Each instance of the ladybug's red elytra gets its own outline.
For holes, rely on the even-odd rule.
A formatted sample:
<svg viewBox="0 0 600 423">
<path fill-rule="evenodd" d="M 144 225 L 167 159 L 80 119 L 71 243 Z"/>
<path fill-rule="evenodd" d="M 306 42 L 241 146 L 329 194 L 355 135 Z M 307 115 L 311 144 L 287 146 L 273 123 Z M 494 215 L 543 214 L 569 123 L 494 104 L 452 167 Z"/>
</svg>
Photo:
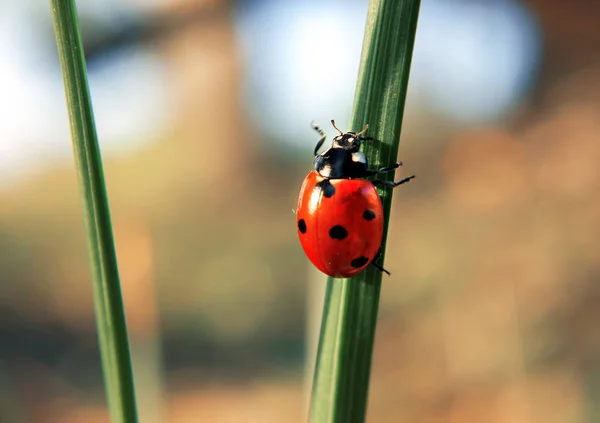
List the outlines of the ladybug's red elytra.
<svg viewBox="0 0 600 423">
<path fill-rule="evenodd" d="M 362 141 L 372 140 L 372 137 L 363 137 L 368 125 L 360 132 L 343 132 L 337 128 L 333 119 L 331 125 L 341 134 L 333 138 L 331 147 L 322 153 L 317 154 L 326 139 L 324 132 L 317 125 L 311 124 L 321 136 L 314 149 L 314 170 L 307 175 L 300 191 L 296 214 L 298 234 L 303 250 L 314 266 L 329 276 L 345 278 L 353 276 L 361 272 L 370 264 L 389 275 L 389 272 L 376 262 L 380 255 L 384 224 L 382 203 L 375 186 L 395 187 L 411 180 L 415 175 L 404 178 L 397 182 L 376 179 L 371 181 L 362 178 L 393 171 L 403 164 L 402 162 L 376 170 L 369 170 L 365 155 L 359 151 Z"/>
</svg>

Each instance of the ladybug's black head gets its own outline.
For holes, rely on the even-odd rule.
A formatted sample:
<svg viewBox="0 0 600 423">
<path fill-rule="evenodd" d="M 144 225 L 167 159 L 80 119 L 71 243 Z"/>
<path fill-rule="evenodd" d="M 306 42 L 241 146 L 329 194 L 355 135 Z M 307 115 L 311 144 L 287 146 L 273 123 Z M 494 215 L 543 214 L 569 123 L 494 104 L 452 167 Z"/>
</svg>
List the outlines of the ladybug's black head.
<svg viewBox="0 0 600 423">
<path fill-rule="evenodd" d="M 332 144 L 332 148 L 339 148 L 353 152 L 358 152 L 360 147 L 361 141 L 362 140 L 361 135 L 365 133 L 368 128 L 368 124 L 360 133 L 350 132 L 345 133 L 335 126 L 334 119 L 331 122 L 335 129 L 339 131 L 341 134 L 333 138 Z"/>
<path fill-rule="evenodd" d="M 332 148 L 339 148 L 347 150 L 351 152 L 355 152 L 359 151 L 360 145 L 360 139 L 356 133 L 351 132 L 347 132 L 333 138 L 332 144 Z"/>
<path fill-rule="evenodd" d="M 322 136 L 315 148 L 314 168 L 322 177 L 330 179 L 339 179 L 344 178 L 348 179 L 362 177 L 369 174 L 366 157 L 359 149 L 362 141 L 373 139 L 369 137 L 362 137 L 368 128 L 368 124 L 360 133 L 350 132 L 344 133 L 335 126 L 333 119 L 331 122 L 334 127 L 341 134 L 332 139 L 332 147 L 320 154 L 316 154 L 325 139 L 325 134 L 317 127 L 312 125 Z"/>
</svg>

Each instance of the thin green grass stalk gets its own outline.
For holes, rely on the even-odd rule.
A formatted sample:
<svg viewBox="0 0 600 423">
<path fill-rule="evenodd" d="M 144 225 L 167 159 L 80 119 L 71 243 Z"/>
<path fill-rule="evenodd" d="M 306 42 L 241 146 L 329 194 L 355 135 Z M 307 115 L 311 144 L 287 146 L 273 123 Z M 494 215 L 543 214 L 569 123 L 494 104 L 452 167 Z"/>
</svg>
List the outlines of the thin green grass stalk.
<svg viewBox="0 0 600 423">
<path fill-rule="evenodd" d="M 102 363 L 109 408 L 113 423 L 137 423 L 136 404 L 126 324 L 120 287 L 119 276 L 100 151 L 97 136 L 87 78 L 85 61 L 76 8 L 74 0 L 50 0 L 60 62 L 63 75 L 75 159 L 82 201 L 85 226 L 93 280 L 95 309 Z"/>
<path fill-rule="evenodd" d="M 328 278 L 310 412 L 310 421 L 314 423 L 363 423 L 366 414 L 372 354 L 375 334 L 382 274 L 370 265 L 367 270 L 352 278 L 346 279 Z M 399 142 L 411 61 L 420 5 L 420 0 L 371 0 L 368 14 L 351 129 L 358 132 L 369 123 L 368 136 L 374 137 L 376 141 L 363 144 L 365 153 L 372 169 L 394 164 L 398 156 Z M 392 195 L 392 188 L 379 189 L 383 204 L 385 223 L 383 248 L 386 242 Z M 392 172 L 387 180 L 394 179 Z M 392 266 L 391 271 L 400 271 Z"/>
</svg>

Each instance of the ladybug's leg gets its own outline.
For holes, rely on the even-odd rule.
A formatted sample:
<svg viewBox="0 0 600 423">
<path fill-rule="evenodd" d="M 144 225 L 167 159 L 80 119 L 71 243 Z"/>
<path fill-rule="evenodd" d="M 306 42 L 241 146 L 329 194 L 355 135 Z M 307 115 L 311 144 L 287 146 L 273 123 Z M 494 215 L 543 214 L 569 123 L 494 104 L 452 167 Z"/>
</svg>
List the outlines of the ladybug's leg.
<svg viewBox="0 0 600 423">
<path fill-rule="evenodd" d="M 378 170 L 368 170 L 368 169 L 364 171 L 365 176 L 370 176 L 377 175 L 377 174 L 390 172 L 395 170 L 399 167 L 402 166 L 402 162 L 399 162 L 389 167 L 383 167 Z"/>
<path fill-rule="evenodd" d="M 400 185 L 410 181 L 411 179 L 415 178 L 415 174 L 411 176 L 407 177 L 397 182 L 392 181 L 376 180 L 375 180 L 371 182 L 375 185 L 382 185 L 382 186 L 394 188 Z"/>
<path fill-rule="evenodd" d="M 389 167 L 383 167 L 379 169 L 376 173 L 386 173 L 394 170 L 401 166 L 402 166 L 403 162 L 399 162 Z"/>
<path fill-rule="evenodd" d="M 326 136 L 320 127 L 313 122 L 311 122 L 311 124 L 312 128 L 318 132 L 321 136 L 321 137 L 317 143 L 314 150 L 314 155 L 317 156 L 318 151 L 321 147 L 326 139 Z"/>
<path fill-rule="evenodd" d="M 389 271 L 387 271 L 384 267 L 377 263 L 377 260 L 381 257 L 382 253 L 382 252 L 381 248 L 380 248 L 371 263 L 374 267 L 383 273 L 386 273 L 387 275 L 391 275 Z"/>
</svg>

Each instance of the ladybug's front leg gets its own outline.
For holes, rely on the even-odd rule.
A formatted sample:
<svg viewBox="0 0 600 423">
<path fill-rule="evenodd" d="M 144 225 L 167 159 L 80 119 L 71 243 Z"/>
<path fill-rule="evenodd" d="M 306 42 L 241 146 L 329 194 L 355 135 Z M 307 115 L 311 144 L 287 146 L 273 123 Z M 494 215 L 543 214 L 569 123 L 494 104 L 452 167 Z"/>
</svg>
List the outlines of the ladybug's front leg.
<svg viewBox="0 0 600 423">
<path fill-rule="evenodd" d="M 314 150 L 314 156 L 317 156 L 318 151 L 321 147 L 326 139 L 326 136 L 319 126 L 317 125 L 313 122 L 311 122 L 311 124 L 312 128 L 318 132 L 321 136 L 321 137 L 317 143 Z"/>
<path fill-rule="evenodd" d="M 396 170 L 398 167 L 402 166 L 403 163 L 402 162 L 398 162 L 392 166 L 388 167 L 383 167 L 376 171 L 376 174 L 383 173 L 385 173 Z"/>
<path fill-rule="evenodd" d="M 413 179 L 417 175 L 414 175 L 407 177 L 397 182 L 391 181 L 380 180 L 376 180 L 372 181 L 373 185 L 382 185 L 382 186 L 394 188 L 409 181 Z"/>
<path fill-rule="evenodd" d="M 392 166 L 387 167 L 383 167 L 378 170 L 366 170 L 365 172 L 365 176 L 370 176 L 377 175 L 377 174 L 390 172 L 395 170 L 399 167 L 402 166 L 402 162 L 398 162 Z"/>
<path fill-rule="evenodd" d="M 382 251 L 381 246 L 379 250 L 371 263 L 374 267 L 383 273 L 386 273 L 387 275 L 391 275 L 389 271 L 387 271 L 384 267 L 377 263 L 377 260 L 381 257 L 382 253 Z"/>
</svg>

